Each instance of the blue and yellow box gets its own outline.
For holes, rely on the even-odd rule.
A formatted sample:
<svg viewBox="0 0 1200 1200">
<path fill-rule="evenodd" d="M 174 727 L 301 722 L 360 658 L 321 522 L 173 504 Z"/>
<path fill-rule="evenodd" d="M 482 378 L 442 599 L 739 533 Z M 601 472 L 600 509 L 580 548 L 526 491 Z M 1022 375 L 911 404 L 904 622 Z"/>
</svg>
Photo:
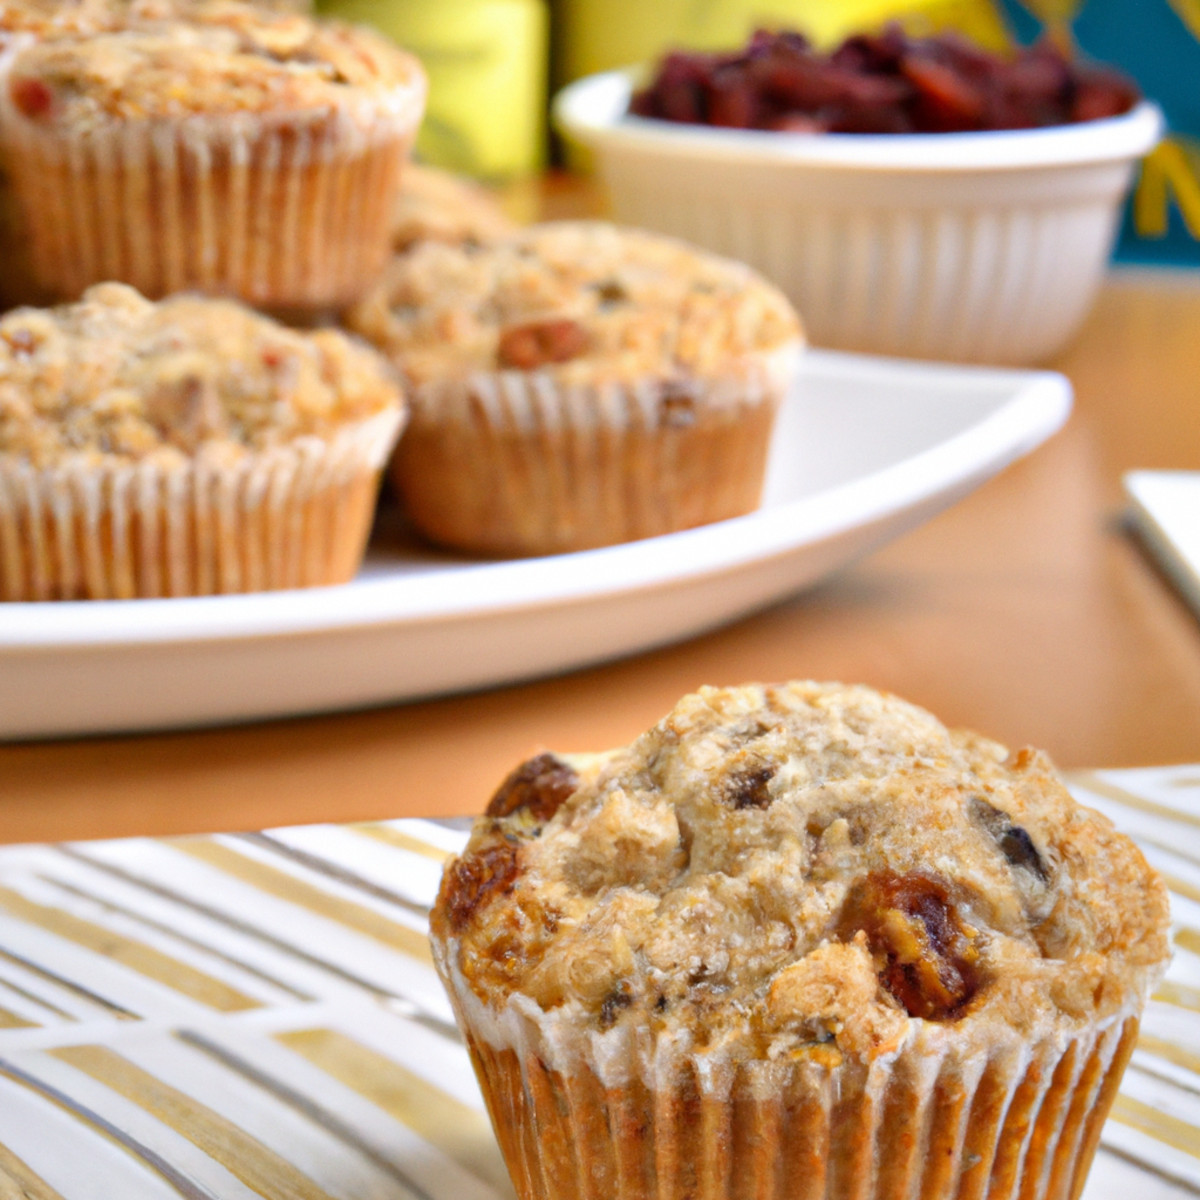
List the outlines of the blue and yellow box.
<svg viewBox="0 0 1200 1200">
<path fill-rule="evenodd" d="M 1144 93 L 1163 107 L 1169 133 L 1144 162 L 1124 222 L 1116 256 L 1130 262 L 1200 266 L 1200 0 L 1087 0 L 1077 3 L 1049 0 L 1020 4 L 1013 0 L 1002 0 L 1002 14 L 1019 40 L 1027 41 L 1049 28 L 1089 57 L 1115 65 L 1137 79 Z"/>
</svg>

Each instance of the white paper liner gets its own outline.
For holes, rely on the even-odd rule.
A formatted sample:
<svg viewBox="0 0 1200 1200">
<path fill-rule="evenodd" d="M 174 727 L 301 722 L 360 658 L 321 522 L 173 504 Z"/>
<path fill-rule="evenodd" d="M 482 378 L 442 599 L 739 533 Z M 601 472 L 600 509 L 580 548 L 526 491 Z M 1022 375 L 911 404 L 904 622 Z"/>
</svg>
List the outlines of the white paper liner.
<svg viewBox="0 0 1200 1200">
<path fill-rule="evenodd" d="M 759 403 L 764 399 L 781 400 L 795 376 L 801 352 L 800 343 L 792 342 L 745 358 L 724 375 L 673 381 L 653 374 L 642 380 L 562 383 L 553 369 L 476 371 L 464 378 L 424 382 L 413 388 L 413 420 L 464 424 L 485 423 L 498 429 L 529 434 L 562 430 L 653 430 L 661 425 L 664 384 L 669 382 L 670 393 L 688 397 L 704 408 L 734 407 Z"/>
<path fill-rule="evenodd" d="M 274 309 L 317 310 L 356 300 L 381 272 L 389 253 L 393 198 L 424 107 L 424 83 L 413 82 L 378 101 L 325 115 L 319 123 L 300 113 L 292 122 L 278 114 L 239 113 L 139 119 L 72 128 L 46 127 L 16 111 L 5 88 L 0 99 L 0 149 L 29 234 L 31 264 L 40 287 L 59 299 L 75 299 L 92 283 L 119 279 L 155 299 L 184 289 L 231 296 Z"/>
<path fill-rule="evenodd" d="M 1122 1010 L 1081 1029 L 1063 1026 L 1026 1041 L 1014 1030 L 992 1030 L 989 1038 L 961 1037 L 953 1024 L 917 1022 L 905 1043 L 867 1065 L 846 1059 L 837 1067 L 801 1059 L 742 1061 L 728 1050 L 697 1050 L 685 1036 L 655 1039 L 645 1030 L 582 1031 L 574 1021 L 515 995 L 499 1010 L 491 1009 L 469 988 L 456 967 L 457 947 L 434 943 L 435 957 L 469 1050 L 520 1200 L 674 1200 L 701 1196 L 708 1200 L 1078 1200 L 1106 1116 L 1135 1040 L 1143 997 L 1134 995 Z"/>
<path fill-rule="evenodd" d="M 204 448 L 191 460 L 127 462 L 79 455 L 57 467 L 37 468 L 14 455 L 0 455 L 0 598 L 8 600 L 91 599 L 206 595 L 332 584 L 350 579 L 359 565 L 372 519 L 379 476 L 402 419 L 400 411 L 388 410 L 344 428 L 328 440 L 308 436 L 266 450 L 230 453 L 231 447 Z"/>
<path fill-rule="evenodd" d="M 796 371 L 799 346 L 793 343 L 749 358 L 725 375 L 677 382 L 654 377 L 632 382 L 563 383 L 553 370 L 477 372 L 464 379 L 427 382 L 413 389 L 411 423 L 394 463 L 393 476 L 417 528 L 431 540 L 474 552 L 507 555 L 549 554 L 617 543 L 693 527 L 753 511 L 760 499 L 774 415 Z"/>
</svg>

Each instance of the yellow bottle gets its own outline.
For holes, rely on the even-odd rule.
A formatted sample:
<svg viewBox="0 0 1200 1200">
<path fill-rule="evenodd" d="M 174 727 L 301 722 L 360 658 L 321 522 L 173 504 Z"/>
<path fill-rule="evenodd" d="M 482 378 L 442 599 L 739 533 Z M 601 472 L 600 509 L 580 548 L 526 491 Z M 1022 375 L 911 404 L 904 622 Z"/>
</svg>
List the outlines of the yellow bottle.
<svg viewBox="0 0 1200 1200">
<path fill-rule="evenodd" d="M 431 81 L 427 109 L 416 147 L 418 157 L 431 164 L 484 178 L 508 178 L 538 170 L 544 163 L 548 22 L 545 0 L 319 0 L 320 12 L 346 20 L 374 25 L 419 57 Z"/>
</svg>

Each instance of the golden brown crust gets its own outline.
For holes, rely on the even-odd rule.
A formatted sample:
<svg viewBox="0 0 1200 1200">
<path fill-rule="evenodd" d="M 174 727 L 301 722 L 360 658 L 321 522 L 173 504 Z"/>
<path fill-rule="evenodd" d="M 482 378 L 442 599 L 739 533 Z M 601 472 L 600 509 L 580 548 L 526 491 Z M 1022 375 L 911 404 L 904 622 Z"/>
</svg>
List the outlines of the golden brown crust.
<svg viewBox="0 0 1200 1200">
<path fill-rule="evenodd" d="M 91 34 L 151 21 L 160 21 L 182 16 L 202 19 L 205 13 L 227 5 L 231 0 L 0 0 L 0 32 L 28 32 L 47 37 L 78 33 Z M 311 10 L 312 5 L 305 0 L 243 0 L 262 10 L 302 12 Z"/>
<path fill-rule="evenodd" d="M 736 376 L 767 353 L 800 340 L 799 320 L 782 294 L 746 267 L 669 238 L 596 221 L 562 221 L 533 226 L 484 246 L 424 244 L 393 260 L 383 285 L 347 314 L 347 324 L 384 350 L 411 381 L 462 379 L 480 371 L 548 369 L 559 385 Z M 513 358 L 514 331 L 523 331 L 521 353 Z"/>
<path fill-rule="evenodd" d="M 275 13 L 238 0 L 212 0 L 182 8 L 170 19 L 128 15 L 106 27 L 103 10 L 97 15 L 98 31 L 40 39 L 17 52 L 8 85 L 15 112 L 41 124 L 76 130 L 118 120 L 209 114 L 280 114 L 294 121 L 329 120 L 332 113 L 355 112 L 366 104 L 395 105 L 397 97 L 423 89 L 423 74 L 416 60 L 376 33 L 291 13 Z"/>
<path fill-rule="evenodd" d="M 52 37 L 75 34 L 90 34 L 121 27 L 129 20 L 160 19 L 173 14 L 178 6 L 175 0 L 5 0 L 0 5 L 0 30 L 4 33 L 22 32 L 44 37 Z"/>
<path fill-rule="evenodd" d="M 192 455 L 201 444 L 211 453 L 226 445 L 230 455 L 289 442 L 306 435 L 327 437 L 341 426 L 402 405 L 399 387 L 386 365 L 375 353 L 332 328 L 306 333 L 291 330 L 234 302 L 182 295 L 154 304 L 122 284 L 101 284 L 89 290 L 80 302 L 51 309 L 19 308 L 0 318 L 0 454 L 18 457 L 39 468 L 86 457 L 133 460 Z"/>
<path fill-rule="evenodd" d="M 478 824 L 462 863 L 503 841 L 513 848 L 505 887 L 488 895 L 453 929 L 446 921 L 457 888 L 448 873 L 433 919 L 435 946 L 484 1008 L 501 1014 L 510 1000 L 543 1014 L 546 1026 L 579 1032 L 625 1027 L 723 1049 L 736 1060 L 810 1055 L 870 1061 L 939 1026 L 969 1046 L 1051 1038 L 1136 1011 L 1166 960 L 1166 890 L 1134 846 L 1097 813 L 1075 804 L 1044 756 L 946 729 L 925 711 L 867 688 L 796 683 L 701 691 L 683 699 L 665 719 L 627 748 L 578 767 L 579 786 L 544 823 L 496 815 Z"/>
</svg>

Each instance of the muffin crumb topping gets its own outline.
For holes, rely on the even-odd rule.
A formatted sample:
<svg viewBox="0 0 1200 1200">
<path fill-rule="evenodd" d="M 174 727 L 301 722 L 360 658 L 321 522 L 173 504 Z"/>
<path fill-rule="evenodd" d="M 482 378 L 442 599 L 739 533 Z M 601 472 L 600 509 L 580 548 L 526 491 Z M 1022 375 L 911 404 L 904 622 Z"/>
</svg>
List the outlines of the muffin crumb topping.
<svg viewBox="0 0 1200 1200">
<path fill-rule="evenodd" d="M 415 59 L 375 32 L 293 13 L 271 11 L 241 0 L 208 0 L 204 2 L 130 6 L 121 11 L 100 8 L 18 50 L 8 76 L 9 97 L 17 111 L 34 122 L 52 121 L 76 129 L 132 119 L 223 113 L 281 113 L 299 127 L 358 110 L 365 100 L 374 105 L 395 91 L 397 103 L 410 104 L 423 93 L 423 72 Z"/>
<path fill-rule="evenodd" d="M 343 422 L 399 406 L 401 393 L 390 371 L 377 355 L 335 329 L 295 332 L 235 302 L 182 295 L 155 304 L 123 284 L 94 285 L 79 302 L 50 309 L 19 308 L 0 318 L 0 453 L 22 456 L 39 468 L 71 455 L 101 455 L 135 459 L 191 454 L 201 443 L 222 443 L 231 454 L 329 431 Z"/>
<path fill-rule="evenodd" d="M 1043 754 L 1008 750 L 974 734 L 948 730 L 918 707 L 865 687 L 795 683 L 698 691 L 626 749 L 591 757 L 539 755 L 510 776 L 446 876 L 433 917 L 434 944 L 448 940 L 455 970 L 486 1006 L 499 1012 L 517 996 L 574 1030 L 640 1028 L 758 1059 L 807 1056 L 828 1065 L 848 1056 L 864 1061 L 893 1050 L 918 1028 L 1007 1029 L 1021 1036 L 1114 1015 L 1140 1002 L 1166 956 L 1166 891 L 1135 848 L 1100 815 L 1075 803 Z"/>
<path fill-rule="evenodd" d="M 693 248 L 673 239 L 596 221 L 563 221 L 534 226 L 484 245 L 423 243 L 394 259 L 380 288 L 346 315 L 349 326 L 385 351 L 412 382 L 461 377 L 477 371 L 550 369 L 563 385 L 579 380 L 686 379 L 736 371 L 749 357 L 801 340 L 797 317 L 784 296 L 746 266 Z"/>
</svg>

